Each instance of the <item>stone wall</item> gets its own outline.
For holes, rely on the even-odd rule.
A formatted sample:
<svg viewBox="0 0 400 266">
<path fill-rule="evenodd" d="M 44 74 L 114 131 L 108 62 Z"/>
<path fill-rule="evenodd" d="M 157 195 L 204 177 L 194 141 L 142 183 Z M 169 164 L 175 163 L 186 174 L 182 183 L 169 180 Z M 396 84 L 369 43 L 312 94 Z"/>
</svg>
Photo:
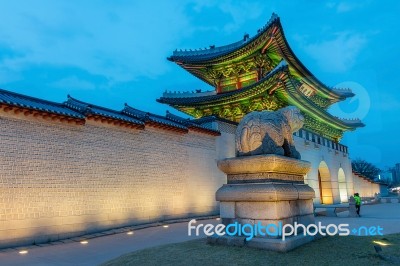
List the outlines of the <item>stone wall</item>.
<svg viewBox="0 0 400 266">
<path fill-rule="evenodd" d="M 219 209 L 215 197 L 216 190 L 226 182 L 226 175 L 217 168 L 216 160 L 235 156 L 235 125 L 218 120 L 209 122 L 203 125 L 221 131 L 221 136 L 217 137 L 191 131 L 186 134 L 148 127 L 143 130 L 135 129 L 128 129 L 87 120 L 85 125 L 73 125 L 36 118 L 29 118 L 0 111 L 0 248 L 36 243 L 40 243 L 128 225 L 139 224 L 185 217 L 218 214 Z M 318 181 L 318 170 L 328 175 L 329 179 L 324 184 L 325 188 L 329 183 L 329 192 L 326 197 L 334 203 L 343 202 L 356 191 L 362 196 L 370 196 L 379 191 L 378 186 L 352 176 L 350 160 L 347 153 L 336 151 L 324 146 L 308 142 L 297 136 L 293 136 L 297 147 L 303 159 L 311 162 L 313 168 L 304 180 L 317 192 L 314 202 L 320 203 L 320 189 Z M 344 189 L 347 195 L 343 196 L 340 181 L 340 170 L 345 177 Z"/>
<path fill-rule="evenodd" d="M 375 197 L 375 193 L 380 193 L 380 186 L 379 184 L 370 182 L 355 174 L 353 174 L 354 186 L 354 192 L 359 194 L 362 198 L 373 198 Z"/>
<path fill-rule="evenodd" d="M 217 167 L 217 137 L 190 131 L 187 135 L 146 126 L 144 130 L 129 129 L 87 121 L 86 125 L 77 126 L 36 119 L 23 118 L 0 112 L 0 248 L 12 246 L 46 242 L 122 226 L 184 217 L 217 214 L 218 208 L 215 198 L 215 192 L 226 180 L 226 176 Z"/>
<path fill-rule="evenodd" d="M 303 160 L 310 161 L 312 165 L 311 170 L 305 177 L 305 182 L 311 186 L 315 191 L 316 196 L 314 200 L 315 203 L 321 203 L 321 192 L 325 203 L 333 204 L 334 203 L 347 202 L 348 197 L 354 193 L 353 190 L 354 188 L 352 171 L 351 166 L 351 162 L 347 153 L 335 150 L 323 145 L 314 143 L 314 142 L 306 140 L 297 136 L 294 136 L 296 147 L 300 153 Z M 345 184 L 344 189 L 339 189 L 339 171 L 343 171 L 345 180 Z M 321 178 L 321 188 L 318 175 L 320 174 Z"/>
</svg>

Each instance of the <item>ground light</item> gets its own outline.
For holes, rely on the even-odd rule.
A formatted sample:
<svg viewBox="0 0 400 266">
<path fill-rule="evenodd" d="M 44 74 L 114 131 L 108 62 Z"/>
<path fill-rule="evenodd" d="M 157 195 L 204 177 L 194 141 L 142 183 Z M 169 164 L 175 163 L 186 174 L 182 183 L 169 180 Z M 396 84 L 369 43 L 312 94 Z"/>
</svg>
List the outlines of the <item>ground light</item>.
<svg viewBox="0 0 400 266">
<path fill-rule="evenodd" d="M 386 243 L 382 241 L 373 241 L 373 243 L 383 246 L 387 246 L 391 244 L 387 243 Z"/>
<path fill-rule="evenodd" d="M 21 250 L 20 249 L 19 254 L 26 254 L 29 252 L 26 250 Z"/>
<path fill-rule="evenodd" d="M 163 225 L 164 228 L 168 228 L 170 226 L 166 225 Z"/>
<path fill-rule="evenodd" d="M 216 218 L 217 221 L 221 220 L 219 219 L 221 218 Z"/>
<path fill-rule="evenodd" d="M 128 233 L 127 231 L 127 235 L 133 235 L 133 231 L 129 231 Z"/>
<path fill-rule="evenodd" d="M 84 240 L 79 242 L 84 245 L 89 243 L 87 242 L 89 241 Z"/>
</svg>

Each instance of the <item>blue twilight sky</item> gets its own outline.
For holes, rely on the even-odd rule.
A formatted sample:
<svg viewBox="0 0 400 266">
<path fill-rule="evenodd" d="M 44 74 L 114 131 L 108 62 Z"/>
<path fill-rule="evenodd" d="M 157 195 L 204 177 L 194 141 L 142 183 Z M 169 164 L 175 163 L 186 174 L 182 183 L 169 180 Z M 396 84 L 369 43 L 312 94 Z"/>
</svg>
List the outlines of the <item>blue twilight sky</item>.
<svg viewBox="0 0 400 266">
<path fill-rule="evenodd" d="M 349 146 L 352 158 L 364 158 L 382 167 L 400 162 L 399 148 L 400 114 L 400 52 L 399 1 L 224 1 L 180 1 L 176 0 L 128 1 L 121 0 L 111 1 L 10 1 L 2 0 L 0 4 L 0 87 L 9 90 L 58 102 L 64 101 L 68 93 L 79 99 L 103 106 L 120 110 L 125 102 L 139 109 L 164 114 L 168 107 L 154 101 L 166 90 L 207 90 L 211 88 L 166 59 L 176 48 L 195 48 L 224 45 L 242 39 L 244 32 L 252 36 L 267 22 L 273 11 L 280 16 L 289 44 L 300 60 L 321 80 L 330 86 L 350 87 L 358 94 L 355 98 L 336 105 L 330 109 L 331 113 L 345 118 L 360 117 L 367 126 L 354 132 L 346 133 L 343 143 Z"/>
</svg>

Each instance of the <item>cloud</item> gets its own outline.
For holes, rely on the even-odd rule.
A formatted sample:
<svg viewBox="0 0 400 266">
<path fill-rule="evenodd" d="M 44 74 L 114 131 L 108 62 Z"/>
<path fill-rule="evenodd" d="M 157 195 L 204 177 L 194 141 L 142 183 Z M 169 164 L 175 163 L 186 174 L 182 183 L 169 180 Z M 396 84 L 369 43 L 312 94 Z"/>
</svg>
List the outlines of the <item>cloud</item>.
<svg viewBox="0 0 400 266">
<path fill-rule="evenodd" d="M 264 6 L 258 1 L 237 1 L 227 0 L 217 1 L 201 0 L 199 1 L 195 1 L 193 8 L 193 11 L 200 13 L 205 11 L 205 10 L 209 11 L 213 9 L 217 10 L 219 19 L 218 23 L 221 23 L 221 18 L 227 15 L 229 19 L 226 20 L 222 27 L 220 25 L 208 28 L 210 29 L 225 32 L 223 33 L 229 34 L 237 30 L 241 29 L 244 24 L 249 20 L 255 19 L 264 13 Z"/>
<path fill-rule="evenodd" d="M 0 13 L 3 23 L 0 24 L 0 39 L 3 47 L 11 47 L 17 56 L 9 55 L 5 59 L 0 61 L 0 70 L 21 71 L 33 64 L 77 66 L 97 75 L 103 75 L 111 80 L 118 81 L 132 80 L 140 76 L 154 77 L 165 72 L 169 69 L 169 65 L 165 58 L 175 46 L 176 40 L 180 33 L 185 31 L 188 23 L 188 18 L 183 5 L 178 1 L 159 1 L 156 5 L 151 1 L 135 1 L 101 2 L 101 4 L 88 1 L 79 2 L 79 9 L 74 1 L 43 1 L 35 2 L 33 9 L 31 4 L 22 4 L 17 1 L 10 1 L 2 4 Z"/>
<path fill-rule="evenodd" d="M 337 3 L 333 2 L 329 2 L 325 5 L 330 9 L 335 9 L 337 13 L 344 13 L 349 12 L 356 9 L 364 7 L 370 1 L 365 2 L 365 1 L 363 2 L 341 2 Z"/>
<path fill-rule="evenodd" d="M 303 43 L 301 45 L 308 55 L 315 60 L 316 60 L 319 66 L 326 71 L 331 72 L 343 72 L 352 68 L 360 51 L 364 48 L 367 42 L 366 35 L 347 32 L 336 33 L 334 38 L 314 43 L 309 43 L 303 39 Z M 298 37 L 296 37 L 297 40 L 302 40 Z"/>
<path fill-rule="evenodd" d="M 74 67 L 80 68 L 94 75 L 101 75 L 105 77 L 113 84 L 135 80 L 141 77 L 155 78 L 169 71 L 174 66 L 165 59 L 187 37 L 191 37 L 211 31 L 222 31 L 229 33 L 242 27 L 247 20 L 260 16 L 263 10 L 258 2 L 226 1 L 216 2 L 195 0 L 181 1 L 177 0 L 165 1 L 117 1 L 96 3 L 89 1 L 80 2 L 78 8 L 76 2 L 67 0 L 53 1 L 34 1 L 34 7 L 21 1 L 10 1 L 3 3 L 0 13 L 3 23 L 0 23 L 0 73 L 8 74 L 8 78 L 0 77 L 0 82 L 7 82 L 14 81 L 20 77 L 17 73 L 30 72 L 26 69 L 34 65 L 48 65 Z M 215 9 L 215 18 L 223 16 L 227 19 L 222 27 L 214 22 L 211 26 L 193 23 L 193 12 L 201 12 L 205 7 L 209 11 Z M 65 76 L 66 81 L 72 77 Z"/>
<path fill-rule="evenodd" d="M 254 19 L 259 17 L 263 13 L 263 9 L 259 3 L 255 2 L 242 1 L 238 3 L 232 4 L 231 0 L 226 2 L 220 2 L 219 8 L 220 8 L 222 12 L 228 13 L 232 17 L 232 21 L 224 26 L 224 30 L 228 33 L 232 32 L 241 28 L 242 25 L 248 20 Z"/>
<path fill-rule="evenodd" d="M 392 94 L 385 92 L 380 92 L 380 97 L 379 101 L 376 101 L 374 105 L 376 106 L 374 107 L 381 111 L 388 111 L 392 113 L 398 113 L 400 110 L 400 97 L 396 94 Z"/>
<path fill-rule="evenodd" d="M 85 80 L 79 79 L 78 77 L 74 76 L 70 76 L 68 77 L 67 77 L 52 83 L 50 85 L 56 88 L 60 88 L 65 89 L 65 88 L 69 89 L 86 90 L 93 90 L 97 87 L 92 82 Z"/>
</svg>

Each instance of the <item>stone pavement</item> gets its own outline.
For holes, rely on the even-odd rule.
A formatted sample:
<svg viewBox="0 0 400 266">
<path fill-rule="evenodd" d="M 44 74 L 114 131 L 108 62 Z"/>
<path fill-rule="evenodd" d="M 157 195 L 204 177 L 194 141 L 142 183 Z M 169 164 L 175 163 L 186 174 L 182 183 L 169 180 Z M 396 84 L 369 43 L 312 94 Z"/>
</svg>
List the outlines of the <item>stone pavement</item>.
<svg viewBox="0 0 400 266">
<path fill-rule="evenodd" d="M 133 235 L 122 233 L 89 239 L 87 244 L 81 244 L 80 242 L 70 241 L 60 242 L 55 245 L 49 245 L 41 247 L 35 246 L 29 248 L 27 254 L 19 254 L 17 249 L 11 249 L 6 251 L 0 252 L 0 265 L 97 265 L 127 253 L 134 251 L 165 244 L 181 242 L 197 238 L 193 236 L 188 236 L 187 229 L 187 222 L 169 224 L 168 228 L 161 226 L 147 228 L 134 231 Z M 363 226 L 382 226 L 384 234 L 396 233 L 400 232 L 400 203 L 388 203 L 384 204 L 362 206 L 361 212 L 362 218 L 328 217 L 316 217 L 316 222 L 320 222 L 324 224 L 332 223 L 336 224 L 343 223 L 348 223 L 351 229 Z M 198 220 L 198 223 L 209 223 L 215 224 L 220 223 L 214 219 Z M 345 212 L 338 215 L 344 216 Z"/>
<path fill-rule="evenodd" d="M 348 211 L 338 213 L 338 217 L 328 217 L 322 216 L 316 217 L 316 222 L 320 221 L 323 225 L 331 223 L 335 224 L 344 223 L 349 224 L 351 229 L 357 228 L 361 226 L 367 226 L 365 227 L 375 226 L 379 226 L 383 228 L 383 234 L 400 233 L 400 203 L 382 203 L 384 204 L 369 205 L 361 206 L 361 217 L 349 218 L 348 215 Z"/>
</svg>

